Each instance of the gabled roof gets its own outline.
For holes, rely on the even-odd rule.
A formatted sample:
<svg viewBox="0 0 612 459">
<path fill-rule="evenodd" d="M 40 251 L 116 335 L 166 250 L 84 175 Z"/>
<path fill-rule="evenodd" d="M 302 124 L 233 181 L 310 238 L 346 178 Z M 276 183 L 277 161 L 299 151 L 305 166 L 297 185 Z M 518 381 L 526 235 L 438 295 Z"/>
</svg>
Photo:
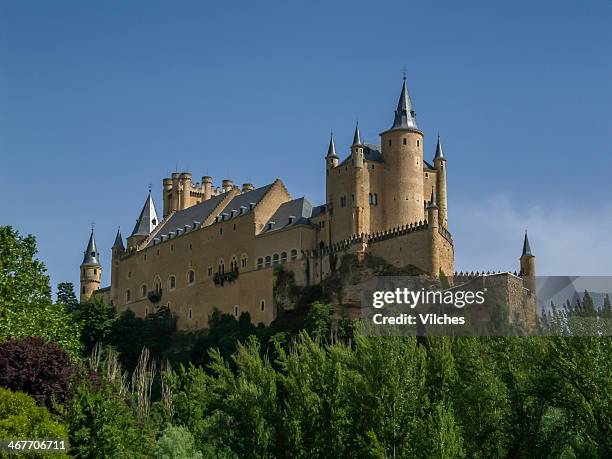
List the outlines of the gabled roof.
<svg viewBox="0 0 612 459">
<path fill-rule="evenodd" d="M 99 259 L 99 253 L 97 250 L 93 229 L 92 229 L 86 250 L 84 252 L 84 257 L 81 266 L 100 266 Z"/>
<path fill-rule="evenodd" d="M 262 233 L 267 233 L 271 232 L 292 226 L 309 223 L 309 219 L 312 217 L 313 211 L 313 207 L 309 201 L 306 198 L 302 197 L 297 199 L 283 203 L 279 207 L 266 224 Z"/>
<path fill-rule="evenodd" d="M 142 209 L 131 235 L 134 236 L 148 236 L 159 223 L 159 221 L 150 191 L 149 194 Z"/>
<path fill-rule="evenodd" d="M 162 236 L 169 237 L 171 232 L 174 237 L 178 229 L 183 233 L 186 226 L 188 232 L 194 229 L 205 221 L 222 202 L 227 195 L 222 193 L 189 208 L 175 212 L 166 220 L 162 222 L 161 226 L 157 231 L 154 239 L 147 244 L 147 247 L 153 246 L 156 239 L 161 240 Z M 221 211 L 221 215 L 226 214 L 223 219 L 228 219 L 232 217 L 232 210 L 236 210 L 234 216 L 239 215 L 243 206 L 242 214 L 251 212 L 250 203 L 257 204 L 272 186 L 272 184 L 270 184 L 235 196 Z"/>
</svg>

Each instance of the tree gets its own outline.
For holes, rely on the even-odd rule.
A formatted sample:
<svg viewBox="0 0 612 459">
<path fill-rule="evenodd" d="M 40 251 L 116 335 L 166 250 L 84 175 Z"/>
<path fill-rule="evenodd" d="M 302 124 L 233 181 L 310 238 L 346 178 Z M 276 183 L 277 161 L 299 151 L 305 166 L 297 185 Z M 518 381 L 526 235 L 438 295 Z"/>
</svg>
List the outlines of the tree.
<svg viewBox="0 0 612 459">
<path fill-rule="evenodd" d="M 12 338 L 19 338 L 29 336 L 39 336 L 58 343 L 75 357 L 79 354 L 80 346 L 79 338 L 80 332 L 78 325 L 74 324 L 62 305 L 52 305 L 48 278 L 44 264 L 35 258 L 37 252 L 35 238 L 31 235 L 23 237 L 9 226 L 2 226 L 0 230 L 0 341 Z"/>
<path fill-rule="evenodd" d="M 113 306 L 106 304 L 102 298 L 95 297 L 89 301 L 76 305 L 73 314 L 75 321 L 81 324 L 81 340 L 84 355 L 89 355 L 94 346 L 98 343 L 108 344 L 109 340 L 116 318 L 116 311 Z"/>
<path fill-rule="evenodd" d="M 193 436 L 188 429 L 182 426 L 176 426 L 170 425 L 163 430 L 161 437 L 157 441 L 154 458 L 161 459 L 200 459 L 203 457 L 201 452 L 196 447 Z"/>
<path fill-rule="evenodd" d="M 75 310 L 78 304 L 78 301 L 74 292 L 74 285 L 69 282 L 62 282 L 57 285 L 57 303 L 64 305 L 69 312 Z"/>
<path fill-rule="evenodd" d="M 311 309 L 306 318 L 306 328 L 313 338 L 317 340 L 326 340 L 330 335 L 332 311 L 331 306 L 325 303 L 316 302 L 312 304 Z"/>
<path fill-rule="evenodd" d="M 11 340 L 0 343 L 0 385 L 15 391 L 24 392 L 33 397 L 39 403 L 52 408 L 54 400 L 62 404 L 67 401 L 70 395 L 71 380 L 77 375 L 77 369 L 66 352 L 56 344 L 52 342 L 46 342 L 36 336 L 17 340 Z"/>
<path fill-rule="evenodd" d="M 35 236 L 30 235 L 23 237 L 10 226 L 0 226 L 0 314 L 6 310 L 12 310 L 16 308 L 24 308 L 49 303 L 51 299 L 49 281 L 44 264 L 35 258 L 37 252 Z"/>
<path fill-rule="evenodd" d="M 61 439 L 67 441 L 68 437 L 68 432 L 66 426 L 55 420 L 46 408 L 38 406 L 33 398 L 21 392 L 14 392 L 0 387 L 0 438 L 20 440 L 29 439 Z M 64 454 L 56 457 L 69 457 Z"/>
</svg>

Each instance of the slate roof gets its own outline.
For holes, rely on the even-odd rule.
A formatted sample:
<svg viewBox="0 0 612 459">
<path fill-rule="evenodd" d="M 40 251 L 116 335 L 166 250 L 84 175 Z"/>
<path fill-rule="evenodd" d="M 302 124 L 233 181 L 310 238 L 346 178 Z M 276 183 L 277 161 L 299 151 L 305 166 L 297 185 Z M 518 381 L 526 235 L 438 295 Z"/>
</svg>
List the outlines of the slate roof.
<svg viewBox="0 0 612 459">
<path fill-rule="evenodd" d="M 419 130 L 416 118 L 416 114 L 412 106 L 412 102 L 408 92 L 405 77 L 404 79 L 401 92 L 396 111 L 395 112 L 394 122 L 391 129 L 410 129 Z"/>
<path fill-rule="evenodd" d="M 141 236 L 148 236 L 159 223 L 159 221 L 153 200 L 150 192 L 141 211 L 131 235 L 134 236 L 136 235 Z"/>
<path fill-rule="evenodd" d="M 206 220 L 223 200 L 227 196 L 223 193 L 183 210 L 178 211 L 162 223 L 153 240 L 148 243 L 147 247 L 153 246 L 156 240 L 160 241 L 163 235 L 165 240 L 172 233 L 172 237 L 175 237 L 178 228 L 182 234 L 187 226 L 187 231 L 194 230 Z M 229 219 L 232 215 L 231 210 L 236 210 L 235 216 L 239 214 L 241 206 L 245 207 L 243 213 L 251 212 L 250 203 L 258 203 L 273 184 L 271 184 L 238 195 L 231 200 L 221 211 L 221 215 L 226 214 L 223 219 Z"/>
<path fill-rule="evenodd" d="M 292 226 L 309 223 L 313 213 L 313 207 L 309 201 L 306 198 L 303 197 L 281 204 L 277 210 L 268 221 L 265 226 L 263 232 L 267 233 L 271 232 Z"/>
<path fill-rule="evenodd" d="M 93 229 L 92 229 L 86 250 L 84 252 L 84 256 L 82 266 L 100 266 L 99 259 L 99 253 L 97 250 Z"/>
</svg>

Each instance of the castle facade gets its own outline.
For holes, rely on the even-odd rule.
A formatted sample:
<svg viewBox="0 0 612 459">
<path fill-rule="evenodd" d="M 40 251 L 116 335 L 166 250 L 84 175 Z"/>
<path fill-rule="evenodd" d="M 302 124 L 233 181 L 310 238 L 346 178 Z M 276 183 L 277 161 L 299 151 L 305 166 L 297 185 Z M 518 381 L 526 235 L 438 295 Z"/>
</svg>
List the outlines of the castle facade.
<svg viewBox="0 0 612 459">
<path fill-rule="evenodd" d="M 452 281 L 454 270 L 454 248 L 449 226 L 446 178 L 446 160 L 439 137 L 431 163 L 425 160 L 424 136 L 417 123 L 416 115 L 404 80 L 391 127 L 380 134 L 380 145 L 362 143 L 358 125 L 355 131 L 350 153 L 343 161 L 338 155 L 332 134 L 325 159 L 326 203 L 314 207 L 305 197 L 293 198 L 280 179 L 257 188 L 248 183 L 238 186 L 228 179 L 215 188 L 212 177 L 205 176 L 195 183 L 190 172 L 174 173 L 163 181 L 163 215 L 159 216 L 150 192 L 126 244 L 119 230 L 112 248 L 110 287 L 100 288 L 102 271 L 92 230 L 81 268 L 81 301 L 86 301 L 93 295 L 100 295 L 120 311 L 129 308 L 141 317 L 166 304 L 176 316 L 179 329 L 204 328 L 213 309 L 238 317 L 243 312 L 249 312 L 254 323 L 269 323 L 278 315 L 274 299 L 274 268 L 280 265 L 293 272 L 298 285 L 316 285 L 329 274 L 344 253 L 362 257 L 369 253 L 396 267 L 412 266 L 419 271 L 434 276 L 444 275 Z M 535 277 L 535 262 L 530 252 L 521 258 L 522 276 Z"/>
</svg>

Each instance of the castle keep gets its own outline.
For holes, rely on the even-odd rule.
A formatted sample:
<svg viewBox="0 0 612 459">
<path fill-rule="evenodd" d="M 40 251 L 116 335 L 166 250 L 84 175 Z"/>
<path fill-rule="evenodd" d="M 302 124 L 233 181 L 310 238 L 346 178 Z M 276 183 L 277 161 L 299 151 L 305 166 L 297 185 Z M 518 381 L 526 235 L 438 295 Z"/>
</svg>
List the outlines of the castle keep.
<svg viewBox="0 0 612 459">
<path fill-rule="evenodd" d="M 270 323 L 277 315 L 274 297 L 274 268 L 279 265 L 293 272 L 298 285 L 316 285 L 329 274 L 344 254 L 354 255 L 359 259 L 369 254 L 399 268 L 410 266 L 432 276 L 446 275 L 452 283 L 454 270 L 454 249 L 449 227 L 446 178 L 446 160 L 439 137 L 432 162 L 425 161 L 424 136 L 417 123 L 416 115 L 404 80 L 391 127 L 380 134 L 380 145 L 363 144 L 357 125 L 349 156 L 343 160 L 338 156 L 332 134 L 325 159 L 326 203 L 314 207 L 305 197 L 293 198 L 280 179 L 258 188 L 248 183 L 238 186 L 228 179 L 215 188 L 212 177 L 205 176 L 195 183 L 191 172 L 174 173 L 163 181 L 163 214 L 159 217 L 150 192 L 125 246 L 120 230 L 112 247 L 111 286 L 100 290 L 101 270 L 93 229 L 81 268 L 81 302 L 99 294 L 120 311 L 129 308 L 141 317 L 166 304 L 176 316 L 180 328 L 203 328 L 214 309 L 237 316 L 248 311 L 254 323 Z M 530 280 L 535 274 L 535 262 L 530 251 L 521 258 L 521 275 Z M 514 276 L 522 286 L 523 278 Z"/>
</svg>

